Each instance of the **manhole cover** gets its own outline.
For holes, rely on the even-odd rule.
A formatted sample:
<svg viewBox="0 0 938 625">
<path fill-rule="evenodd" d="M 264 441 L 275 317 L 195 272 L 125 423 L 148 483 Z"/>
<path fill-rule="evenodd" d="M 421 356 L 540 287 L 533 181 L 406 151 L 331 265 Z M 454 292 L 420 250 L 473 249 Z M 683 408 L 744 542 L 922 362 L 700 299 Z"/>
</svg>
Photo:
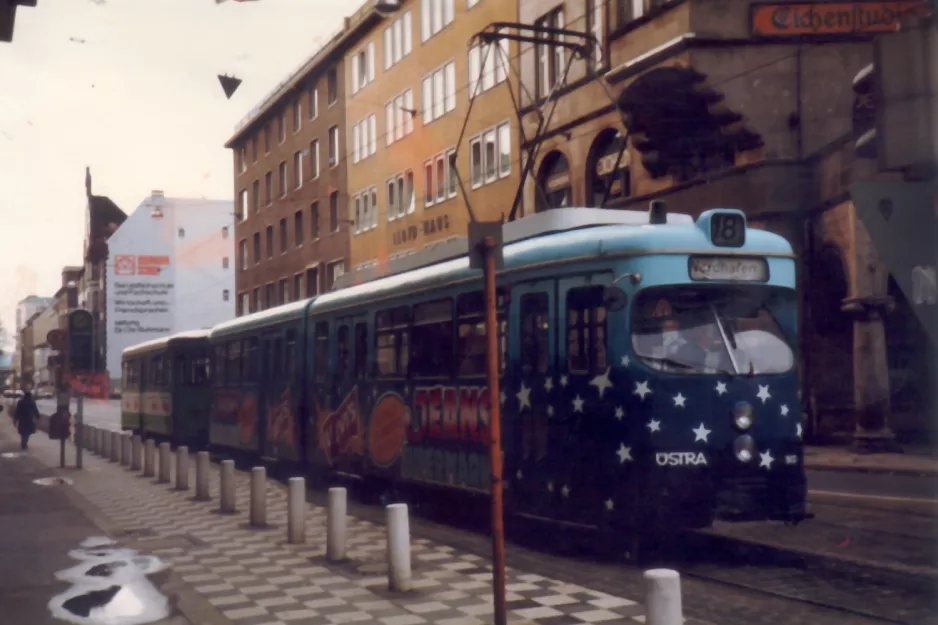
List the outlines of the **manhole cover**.
<svg viewBox="0 0 938 625">
<path fill-rule="evenodd" d="M 70 485 L 72 484 L 72 481 L 66 478 L 58 477 L 49 477 L 45 478 L 39 478 L 32 481 L 36 484 L 43 486 Z"/>
<path fill-rule="evenodd" d="M 11 459 L 21 457 L 25 455 L 23 452 L 7 452 L 0 454 L 0 457 L 7 459 Z"/>
</svg>

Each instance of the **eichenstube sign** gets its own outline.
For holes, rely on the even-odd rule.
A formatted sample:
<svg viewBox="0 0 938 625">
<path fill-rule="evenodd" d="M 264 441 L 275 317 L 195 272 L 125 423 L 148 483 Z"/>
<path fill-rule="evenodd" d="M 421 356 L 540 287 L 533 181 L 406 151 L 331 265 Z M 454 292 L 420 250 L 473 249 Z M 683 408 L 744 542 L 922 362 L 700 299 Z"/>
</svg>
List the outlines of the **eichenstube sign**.
<svg viewBox="0 0 938 625">
<path fill-rule="evenodd" d="M 902 0 L 904 1 L 881 2 L 866 1 L 846 2 L 784 3 L 750 4 L 751 31 L 754 36 L 775 38 L 812 35 L 816 36 L 896 32 L 905 20 L 911 17 L 927 15 L 930 11 L 925 0 Z"/>
</svg>

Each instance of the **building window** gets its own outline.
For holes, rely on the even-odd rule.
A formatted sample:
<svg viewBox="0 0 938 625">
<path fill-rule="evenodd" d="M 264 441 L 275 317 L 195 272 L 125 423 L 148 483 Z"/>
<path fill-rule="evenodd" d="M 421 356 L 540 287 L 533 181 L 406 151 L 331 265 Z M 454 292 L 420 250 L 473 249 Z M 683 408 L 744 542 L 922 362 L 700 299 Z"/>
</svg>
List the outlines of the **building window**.
<svg viewBox="0 0 938 625">
<path fill-rule="evenodd" d="M 312 141 L 309 148 L 310 152 L 311 178 L 316 179 L 320 176 L 319 145 L 318 139 Z"/>
<path fill-rule="evenodd" d="M 237 213 L 239 221 L 243 221 L 247 218 L 248 200 L 248 193 L 247 189 L 243 189 L 239 194 L 239 198 L 237 210 Z"/>
<path fill-rule="evenodd" d="M 292 126 L 293 132 L 298 132 L 301 127 L 301 100 L 297 99 L 292 106 Z"/>
<path fill-rule="evenodd" d="M 253 235 L 253 256 L 255 265 L 259 265 L 261 260 L 261 246 L 260 233 L 256 231 Z"/>
<path fill-rule="evenodd" d="M 287 114 L 285 110 L 281 115 L 279 119 L 279 141 L 281 144 L 285 142 L 286 138 Z"/>
<path fill-rule="evenodd" d="M 480 43 L 470 49 L 468 55 L 468 80 L 469 98 L 471 99 L 507 80 L 508 75 L 509 49 L 507 39 L 501 39 L 490 44 L 484 44 Z"/>
<path fill-rule="evenodd" d="M 280 279 L 278 286 L 278 304 L 283 304 L 289 301 L 288 284 L 287 279 Z"/>
<path fill-rule="evenodd" d="M 229 257 L 225 255 L 222 259 L 222 268 L 224 269 L 228 269 L 229 267 Z"/>
<path fill-rule="evenodd" d="M 265 192 L 264 201 L 265 205 L 270 205 L 272 201 L 272 173 L 268 171 L 265 175 L 265 185 L 264 194 Z"/>
<path fill-rule="evenodd" d="M 251 301 L 251 312 L 257 312 L 260 308 L 260 287 L 255 287 L 252 292 Z"/>
<path fill-rule="evenodd" d="M 230 293 L 228 289 L 224 289 L 222 292 L 222 297 L 223 301 L 229 301 L 230 297 Z"/>
<path fill-rule="evenodd" d="M 605 34 L 604 11 L 605 0 L 587 0 L 586 16 L 587 20 L 587 31 L 593 35 L 598 44 L 589 60 L 590 69 L 596 70 L 602 63 L 603 51 L 605 39 Z"/>
<path fill-rule="evenodd" d="M 384 69 L 388 70 L 412 51 L 412 19 L 411 12 L 407 11 L 386 28 L 383 34 L 383 45 Z"/>
<path fill-rule="evenodd" d="M 329 144 L 328 148 L 329 166 L 334 167 L 338 165 L 339 151 L 339 130 L 337 126 L 332 126 L 329 130 Z"/>
<path fill-rule="evenodd" d="M 274 252 L 274 232 L 272 226 L 267 226 L 266 231 L 266 242 L 267 258 L 269 259 L 273 258 Z"/>
<path fill-rule="evenodd" d="M 269 154 L 271 148 L 272 138 L 272 128 L 269 122 L 264 128 L 264 136 L 265 154 Z"/>
<path fill-rule="evenodd" d="M 258 159 L 258 142 L 256 136 L 251 139 L 251 147 L 252 159 L 253 163 L 256 163 Z"/>
<path fill-rule="evenodd" d="M 333 68 L 328 71 L 327 78 L 327 97 L 329 106 L 333 105 L 337 100 L 338 89 L 337 78 L 337 72 L 335 68 Z"/>
<path fill-rule="evenodd" d="M 240 294 L 237 303 L 236 314 L 240 316 L 244 315 L 249 309 L 250 303 L 249 298 L 249 294 L 246 292 Z"/>
<path fill-rule="evenodd" d="M 297 210 L 294 215 L 294 231 L 295 245 L 298 247 L 302 245 L 304 241 L 303 214 L 303 210 Z"/>
<path fill-rule="evenodd" d="M 275 287 L 273 283 L 269 283 L 265 285 L 265 303 L 267 308 L 271 308 L 277 305 L 275 297 Z"/>
<path fill-rule="evenodd" d="M 537 189 L 535 195 L 535 212 L 542 212 L 548 209 L 569 207 L 572 203 L 572 191 L 569 165 L 565 156 L 558 151 L 553 151 L 543 158 L 536 180 Z"/>
<path fill-rule="evenodd" d="M 303 156 L 302 151 L 297 151 L 294 155 L 293 159 L 294 175 L 294 189 L 298 189 L 302 186 L 303 170 Z"/>
<path fill-rule="evenodd" d="M 564 75 L 566 70 L 566 49 L 556 44 L 563 41 L 561 37 L 554 35 L 541 37 L 546 42 L 536 46 L 536 89 L 537 97 L 542 98 L 547 97 Z M 565 24 L 563 9 L 562 5 L 535 22 L 536 26 L 543 28 L 563 29 Z"/>
<path fill-rule="evenodd" d="M 510 125 L 506 122 L 486 130 L 476 137 L 470 140 L 470 181 L 472 188 L 477 188 L 485 184 L 493 182 L 510 174 L 511 164 Z"/>
<path fill-rule="evenodd" d="M 616 26 L 621 27 L 643 16 L 645 12 L 645 0 L 616 0 L 613 2 L 615 14 Z"/>
<path fill-rule="evenodd" d="M 471 8 L 478 4 L 480 0 L 467 0 L 467 8 Z"/>
<path fill-rule="evenodd" d="M 376 153 L 376 116 L 372 114 L 363 119 L 353 126 L 353 162 L 356 163 Z"/>
<path fill-rule="evenodd" d="M 227 226 L 223 226 L 221 230 L 222 236 L 223 239 L 227 239 L 229 235 L 229 227 Z"/>
<path fill-rule="evenodd" d="M 237 151 L 238 167 L 240 173 L 244 173 L 247 168 L 247 163 L 246 150 L 244 146 L 240 146 Z"/>
<path fill-rule="evenodd" d="M 318 90 L 315 86 L 309 89 L 308 98 L 308 107 L 309 119 L 312 120 L 316 119 L 318 116 Z"/>
<path fill-rule="evenodd" d="M 455 110 L 455 63 L 451 61 L 424 77 L 422 81 L 422 93 L 423 123 L 427 124 L 441 117 L 446 113 Z"/>
<path fill-rule="evenodd" d="M 179 228 L 178 231 L 178 237 L 181 238 L 185 238 L 185 229 L 183 228 Z"/>
<path fill-rule="evenodd" d="M 239 249 L 238 247 L 239 254 L 238 258 L 239 266 L 239 270 L 245 270 L 248 265 L 248 253 L 247 240 L 242 238 L 239 242 Z"/>
<path fill-rule="evenodd" d="M 344 261 L 337 261 L 330 263 L 326 266 L 326 282 L 330 290 L 334 287 L 335 280 L 344 274 Z"/>
<path fill-rule="evenodd" d="M 280 248 L 281 255 L 287 252 L 288 246 L 288 233 L 287 222 L 286 218 L 281 218 L 279 222 Z"/>
<path fill-rule="evenodd" d="M 252 206 L 254 214 L 259 213 L 260 205 L 260 182 L 257 180 L 255 180 L 252 185 Z"/>
<path fill-rule="evenodd" d="M 329 199 L 330 205 L 330 213 L 329 217 L 330 225 L 330 232 L 334 233 L 339 231 L 339 195 L 338 191 L 333 191 L 330 195 Z"/>
<path fill-rule="evenodd" d="M 310 210 L 310 216 L 312 239 L 316 240 L 320 238 L 320 223 L 319 206 L 318 202 L 312 202 Z"/>
<path fill-rule="evenodd" d="M 386 181 L 387 205 L 387 220 L 392 221 L 407 214 L 413 213 L 415 209 L 414 186 L 414 176 L 413 171 L 409 170 L 391 178 Z"/>
<path fill-rule="evenodd" d="M 446 26 L 452 22 L 454 18 L 454 0 L 421 0 L 421 40 L 425 42 L 438 33 Z"/>
<path fill-rule="evenodd" d="M 412 89 L 407 89 L 385 105 L 385 125 L 386 142 L 388 146 L 412 133 L 414 128 L 413 119 L 415 113 Z"/>
<path fill-rule="evenodd" d="M 309 298 L 319 294 L 319 273 L 317 268 L 311 268 L 306 270 L 306 297 Z"/>
<path fill-rule="evenodd" d="M 366 46 L 357 52 L 352 58 L 352 93 L 354 94 L 365 87 L 374 80 L 375 76 L 374 61 L 374 42 L 369 42 Z"/>
<path fill-rule="evenodd" d="M 353 199 L 354 213 L 351 219 L 354 223 L 354 231 L 356 234 L 374 229 L 377 225 L 378 206 L 377 203 L 377 186 L 372 186 L 355 195 Z"/>
<path fill-rule="evenodd" d="M 279 193 L 280 197 L 284 197 L 287 192 L 287 163 L 284 161 L 282 161 L 279 166 Z"/>
<path fill-rule="evenodd" d="M 301 298 L 302 294 L 302 281 L 303 277 L 302 274 L 295 274 L 293 281 L 293 288 L 292 293 L 293 297 L 293 301 L 297 301 Z"/>
</svg>

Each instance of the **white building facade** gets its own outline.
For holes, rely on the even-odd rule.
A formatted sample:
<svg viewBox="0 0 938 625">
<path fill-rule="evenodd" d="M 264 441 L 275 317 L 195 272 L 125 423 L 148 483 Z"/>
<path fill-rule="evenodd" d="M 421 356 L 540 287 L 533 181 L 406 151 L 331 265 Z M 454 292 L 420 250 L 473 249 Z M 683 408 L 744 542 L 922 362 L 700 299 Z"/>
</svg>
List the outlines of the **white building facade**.
<svg viewBox="0 0 938 625">
<path fill-rule="evenodd" d="M 112 383 L 118 384 L 121 376 L 121 354 L 128 347 L 176 332 L 211 327 L 235 316 L 235 284 L 233 228 L 234 229 L 233 201 L 165 197 L 161 191 L 155 191 L 136 208 L 108 240 L 109 256 L 106 285 L 107 318 L 107 367 Z"/>
</svg>

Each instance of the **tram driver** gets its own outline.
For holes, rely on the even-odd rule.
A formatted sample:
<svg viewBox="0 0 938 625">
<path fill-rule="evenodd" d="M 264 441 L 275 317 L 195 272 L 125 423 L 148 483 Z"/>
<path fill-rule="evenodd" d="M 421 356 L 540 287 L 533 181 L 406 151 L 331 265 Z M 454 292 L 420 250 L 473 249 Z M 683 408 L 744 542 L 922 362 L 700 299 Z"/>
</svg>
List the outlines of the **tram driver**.
<svg viewBox="0 0 938 625">
<path fill-rule="evenodd" d="M 644 331 L 636 337 L 635 348 L 639 356 L 644 357 L 648 366 L 659 371 L 710 374 L 717 373 L 725 369 L 726 350 L 719 332 L 712 319 L 693 314 L 674 314 L 670 305 L 666 300 L 661 300 L 650 315 L 642 324 Z"/>
</svg>

